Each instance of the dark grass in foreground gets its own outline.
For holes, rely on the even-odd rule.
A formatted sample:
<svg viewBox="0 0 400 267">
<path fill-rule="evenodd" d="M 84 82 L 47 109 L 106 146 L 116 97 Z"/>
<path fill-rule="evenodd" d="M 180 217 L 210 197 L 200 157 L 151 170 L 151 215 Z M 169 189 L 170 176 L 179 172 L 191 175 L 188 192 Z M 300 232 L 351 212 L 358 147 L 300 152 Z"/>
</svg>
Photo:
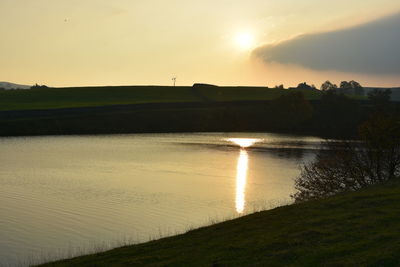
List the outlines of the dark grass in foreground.
<svg viewBox="0 0 400 267">
<path fill-rule="evenodd" d="M 119 248 L 106 252 L 53 263 L 46 266 L 211 266 L 280 266 L 284 265 L 305 266 L 398 266 L 400 262 L 400 180 L 386 184 L 368 188 L 358 192 L 345 194 L 324 200 L 293 205 L 262 212 L 192 231 L 185 234 L 143 244 Z"/>
</svg>

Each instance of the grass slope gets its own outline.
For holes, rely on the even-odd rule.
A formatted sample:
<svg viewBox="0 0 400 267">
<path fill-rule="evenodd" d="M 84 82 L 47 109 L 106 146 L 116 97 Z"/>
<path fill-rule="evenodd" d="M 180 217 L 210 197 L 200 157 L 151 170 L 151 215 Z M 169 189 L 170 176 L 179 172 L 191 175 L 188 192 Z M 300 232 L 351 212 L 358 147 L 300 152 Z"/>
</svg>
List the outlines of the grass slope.
<svg viewBox="0 0 400 267">
<path fill-rule="evenodd" d="M 150 103 L 168 103 L 214 101 L 232 101 L 255 100 L 271 100 L 288 93 L 288 90 L 272 89 L 264 87 L 207 87 L 195 89 L 191 87 L 146 86 L 116 86 L 112 87 L 85 87 L 63 88 L 46 88 L 30 90 L 0 90 L 0 111 L 9 110 L 21 110 L 44 109 L 86 107 L 129 104 Z M 319 97 L 320 93 L 316 91 L 303 91 L 308 99 L 315 99 Z"/>
<path fill-rule="evenodd" d="M 396 181 L 389 184 L 372 187 L 358 192 L 345 194 L 324 200 L 282 207 L 273 210 L 262 212 L 192 231 L 185 234 L 143 244 L 119 248 L 106 252 L 53 263 L 44 266 L 283 266 L 400 266 L 400 183 Z"/>
</svg>

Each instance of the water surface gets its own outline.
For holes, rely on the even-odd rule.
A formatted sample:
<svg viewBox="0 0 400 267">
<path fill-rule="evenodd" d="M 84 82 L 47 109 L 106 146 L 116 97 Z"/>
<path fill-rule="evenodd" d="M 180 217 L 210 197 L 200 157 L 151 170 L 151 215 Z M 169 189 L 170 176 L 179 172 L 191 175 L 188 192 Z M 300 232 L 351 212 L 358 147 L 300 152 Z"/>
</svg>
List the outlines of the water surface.
<svg viewBox="0 0 400 267">
<path fill-rule="evenodd" d="M 214 134 L 174 134 L 42 137 L 0 138 L 0 265 L 28 264 L 58 257 L 65 257 L 120 245 L 125 241 L 143 242 L 166 235 L 171 235 L 218 220 L 242 215 L 260 208 L 270 208 L 280 204 L 290 202 L 290 195 L 293 191 L 293 180 L 299 173 L 299 164 L 312 158 L 321 140 L 317 138 L 272 134 Z M 245 149 L 227 138 L 258 138 L 256 143 Z"/>
</svg>

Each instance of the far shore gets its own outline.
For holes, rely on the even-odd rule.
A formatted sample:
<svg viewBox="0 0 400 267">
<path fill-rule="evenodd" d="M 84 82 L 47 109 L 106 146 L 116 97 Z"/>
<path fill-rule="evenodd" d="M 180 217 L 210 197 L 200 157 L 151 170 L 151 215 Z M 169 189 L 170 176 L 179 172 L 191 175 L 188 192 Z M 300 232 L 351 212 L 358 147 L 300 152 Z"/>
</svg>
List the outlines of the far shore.
<svg viewBox="0 0 400 267">
<path fill-rule="evenodd" d="M 148 133 L 209 132 L 271 132 L 318 136 L 326 138 L 353 138 L 357 136 L 357 126 L 371 114 L 373 107 L 366 96 L 354 95 L 324 97 L 323 91 L 313 89 L 287 89 L 260 87 L 225 87 L 200 84 L 194 86 L 129 86 L 58 88 L 42 87 L 29 90 L 0 90 L 0 136 L 78 135 Z M 391 102 L 395 109 L 400 110 L 400 102 Z"/>
</svg>

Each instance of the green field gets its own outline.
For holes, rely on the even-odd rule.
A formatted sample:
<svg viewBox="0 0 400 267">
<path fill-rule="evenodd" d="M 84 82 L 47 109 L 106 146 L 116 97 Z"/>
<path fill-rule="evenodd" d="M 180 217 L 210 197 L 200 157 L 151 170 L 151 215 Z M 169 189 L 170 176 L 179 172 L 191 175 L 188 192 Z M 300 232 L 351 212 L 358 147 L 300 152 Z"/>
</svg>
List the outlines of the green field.
<svg viewBox="0 0 400 267">
<path fill-rule="evenodd" d="M 143 244 L 119 248 L 107 252 L 54 263 L 45 266 L 400 266 L 400 181 L 395 181 L 388 184 L 368 188 L 358 192 L 344 194 L 324 200 L 292 205 L 262 212 L 192 231 L 185 234 Z"/>
<path fill-rule="evenodd" d="M 0 110 L 21 110 L 44 109 L 67 108 L 100 106 L 145 103 L 165 103 L 214 101 L 232 101 L 255 100 L 271 100 L 289 92 L 288 90 L 272 89 L 264 87 L 205 87 L 194 90 L 193 87 L 140 86 L 120 86 L 118 87 L 86 87 L 64 88 L 49 88 L 29 90 L 0 90 Z M 308 99 L 315 99 L 319 97 L 320 93 L 316 91 L 303 91 Z"/>
</svg>

